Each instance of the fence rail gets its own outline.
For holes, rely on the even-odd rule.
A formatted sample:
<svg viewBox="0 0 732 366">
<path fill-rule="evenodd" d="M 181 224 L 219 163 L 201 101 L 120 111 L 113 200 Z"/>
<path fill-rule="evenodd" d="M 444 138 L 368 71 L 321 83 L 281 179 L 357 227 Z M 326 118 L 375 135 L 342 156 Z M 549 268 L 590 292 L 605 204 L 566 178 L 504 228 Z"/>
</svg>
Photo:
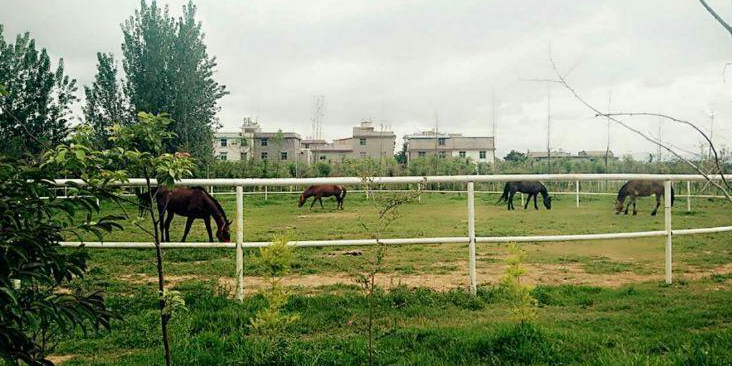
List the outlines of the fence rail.
<svg viewBox="0 0 732 366">
<path fill-rule="evenodd" d="M 244 242 L 243 205 L 243 187 L 298 186 L 325 184 L 367 185 L 417 184 L 420 192 L 423 184 L 432 183 L 465 183 L 467 198 L 467 237 L 406 238 L 326 240 L 292 241 L 287 244 L 296 247 L 363 246 L 382 244 L 387 245 L 444 244 L 468 244 L 468 269 L 470 280 L 470 291 L 475 295 L 477 286 L 475 243 L 535 242 L 548 242 L 590 240 L 625 239 L 665 236 L 665 283 L 672 283 L 672 239 L 674 235 L 686 235 L 727 232 L 732 231 L 732 226 L 673 230 L 671 223 L 671 181 L 687 182 L 687 199 L 694 196 L 689 195 L 689 182 L 707 180 L 702 175 L 626 174 L 529 174 L 523 175 L 421 176 L 399 177 L 373 177 L 369 178 L 347 177 L 309 178 L 237 179 L 184 179 L 175 184 L 185 186 L 221 186 L 235 187 L 237 213 L 236 222 L 236 243 L 164 243 L 160 246 L 165 249 L 204 248 L 223 248 L 236 250 L 236 298 L 242 301 L 244 292 L 243 263 L 243 249 L 267 247 L 272 242 Z M 577 204 L 579 208 L 579 181 L 592 181 L 630 180 L 633 179 L 658 180 L 664 181 L 665 192 L 664 213 L 664 230 L 635 232 L 524 236 L 478 237 L 475 233 L 475 182 L 502 182 L 524 180 L 563 181 L 575 182 L 575 192 L 563 192 L 563 194 L 575 194 Z M 62 242 L 61 246 L 112 249 L 154 248 L 154 243 L 147 242 Z M 145 179 L 132 179 L 127 182 L 116 183 L 120 186 L 138 186 L 145 185 Z M 84 184 L 78 180 L 55 180 L 60 187 L 69 183 Z M 710 179 L 722 179 L 719 175 Z M 732 176 L 725 176 L 726 179 L 732 179 Z"/>
</svg>

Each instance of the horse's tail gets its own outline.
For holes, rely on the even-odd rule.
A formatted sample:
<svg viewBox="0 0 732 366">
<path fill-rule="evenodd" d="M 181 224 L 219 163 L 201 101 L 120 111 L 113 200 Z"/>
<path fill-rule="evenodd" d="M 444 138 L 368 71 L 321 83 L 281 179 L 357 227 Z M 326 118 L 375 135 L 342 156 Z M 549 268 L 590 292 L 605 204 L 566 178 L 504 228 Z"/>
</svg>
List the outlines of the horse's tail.
<svg viewBox="0 0 732 366">
<path fill-rule="evenodd" d="M 134 193 L 138 200 L 138 217 L 145 217 L 150 203 L 149 192 L 145 191 L 138 187 L 134 188 Z"/>
<path fill-rule="evenodd" d="M 504 187 L 504 189 L 503 193 L 500 197 L 498 201 L 496 202 L 497 204 L 500 203 L 505 200 L 508 200 L 509 190 L 509 183 L 506 183 Z"/>
</svg>

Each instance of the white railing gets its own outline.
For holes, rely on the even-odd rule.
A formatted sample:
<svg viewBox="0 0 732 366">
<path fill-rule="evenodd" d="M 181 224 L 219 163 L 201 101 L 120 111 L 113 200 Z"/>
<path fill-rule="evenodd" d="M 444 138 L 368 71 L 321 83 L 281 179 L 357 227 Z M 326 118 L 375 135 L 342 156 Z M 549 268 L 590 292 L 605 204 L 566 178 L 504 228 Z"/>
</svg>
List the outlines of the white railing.
<svg viewBox="0 0 732 366">
<path fill-rule="evenodd" d="M 237 213 L 235 243 L 162 243 L 161 247 L 166 249 L 189 248 L 228 248 L 236 250 L 236 275 L 237 279 L 236 296 L 239 300 L 243 299 L 244 284 L 243 273 L 243 249 L 248 248 L 258 248 L 268 246 L 272 242 L 244 242 L 243 205 L 243 187 L 272 186 L 302 186 L 324 184 L 343 184 L 350 185 L 379 184 L 383 185 L 398 184 L 418 184 L 418 191 L 425 183 L 467 183 L 467 228 L 465 237 L 403 238 L 376 239 L 355 239 L 290 241 L 288 245 L 300 247 L 353 246 L 423 244 L 469 244 L 468 258 L 471 293 L 475 294 L 477 286 L 475 247 L 476 243 L 535 242 L 547 242 L 589 240 L 622 239 L 665 236 L 665 283 L 672 283 L 672 235 L 686 235 L 732 231 L 732 226 L 673 230 L 671 223 L 671 197 L 670 193 L 672 181 L 706 181 L 702 175 L 624 174 L 530 174 L 528 175 L 491 175 L 380 177 L 363 178 L 351 177 L 249 179 L 186 179 L 175 183 L 182 186 L 220 186 L 235 187 Z M 525 180 L 560 181 L 575 181 L 577 206 L 579 207 L 579 181 L 626 180 L 632 179 L 659 180 L 664 182 L 665 191 L 664 214 L 665 230 L 636 232 L 556 235 L 489 237 L 477 237 L 475 231 L 475 195 L 474 182 L 501 182 Z M 72 247 L 131 249 L 136 248 L 154 248 L 154 243 L 134 242 L 62 242 L 61 246 Z M 117 186 L 140 186 L 145 185 L 144 179 L 132 179 Z M 63 185 L 71 181 L 81 185 L 79 180 L 57 180 L 56 184 Z M 718 175 L 712 179 L 721 179 Z"/>
</svg>

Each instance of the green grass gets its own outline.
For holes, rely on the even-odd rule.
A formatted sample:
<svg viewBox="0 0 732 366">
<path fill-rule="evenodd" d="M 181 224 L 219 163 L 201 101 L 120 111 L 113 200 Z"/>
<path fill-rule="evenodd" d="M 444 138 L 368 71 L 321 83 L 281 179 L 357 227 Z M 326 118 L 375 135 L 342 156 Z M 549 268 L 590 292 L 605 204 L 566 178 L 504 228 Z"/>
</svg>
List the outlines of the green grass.
<svg viewBox="0 0 732 366">
<path fill-rule="evenodd" d="M 663 270 L 663 238 L 556 243 L 524 244 L 530 280 L 538 284 L 533 293 L 539 302 L 538 320 L 533 325 L 517 326 L 511 322 L 508 307 L 494 286 L 506 252 L 504 245 L 478 244 L 479 296 L 467 295 L 467 245 L 390 246 L 382 278 L 457 278 L 458 284 L 440 292 L 426 287 L 394 286 L 377 294 L 377 365 L 730 365 L 732 358 L 732 247 L 729 234 L 674 237 L 675 285 L 665 286 L 659 280 Z M 367 361 L 367 342 L 364 329 L 367 311 L 366 300 L 351 278 L 365 266 L 374 248 L 346 248 L 363 252 L 360 256 L 343 255 L 344 248 L 297 248 L 293 277 L 339 279 L 340 284 L 295 286 L 286 310 L 302 315 L 277 349 L 267 340 L 249 333 L 248 324 L 254 312 L 265 304 L 249 283 L 243 305 L 230 299 L 230 282 L 220 281 L 234 276 L 233 250 L 169 250 L 165 252 L 166 271 L 185 298 L 190 310 L 177 314 L 171 324 L 175 365 L 361 365 Z M 90 250 L 90 273 L 79 285 L 106 289 L 110 305 L 125 318 L 110 332 L 68 335 L 55 353 L 74 356 L 63 365 L 141 365 L 162 364 L 154 284 L 129 276 L 154 274 L 154 256 L 150 250 Z M 479 195 L 476 200 L 477 233 L 481 236 L 556 234 L 654 230 L 663 229 L 663 216 L 649 217 L 651 200 L 639 200 L 639 216 L 614 216 L 609 196 L 585 200 L 577 210 L 572 196 L 557 197 L 552 210 L 505 212 L 505 206 L 495 206 L 496 195 Z M 326 201 L 326 210 L 297 209 L 294 196 L 272 196 L 265 202 L 261 197 L 245 196 L 245 240 L 269 240 L 274 233 L 285 231 L 296 240 L 370 237 L 361 224 L 371 222 L 374 212 L 360 194 L 348 194 L 344 212 L 333 210 L 334 202 Z M 466 201 L 453 195 L 431 194 L 401 208 L 401 215 L 384 237 L 466 236 Z M 674 209 L 673 227 L 682 228 L 729 225 L 729 208 L 720 201 L 694 200 L 692 214 L 685 214 L 685 203 L 680 199 Z M 107 241 L 149 241 L 141 231 L 128 224 L 125 231 L 111 234 Z M 252 250 L 245 253 L 245 275 L 259 275 L 251 263 Z M 205 241 L 203 224 L 195 224 L 191 240 Z M 235 213 L 233 197 L 225 195 L 221 202 L 228 213 Z M 172 238 L 179 239 L 184 219 L 175 219 Z M 105 203 L 105 214 L 120 211 Z"/>
</svg>

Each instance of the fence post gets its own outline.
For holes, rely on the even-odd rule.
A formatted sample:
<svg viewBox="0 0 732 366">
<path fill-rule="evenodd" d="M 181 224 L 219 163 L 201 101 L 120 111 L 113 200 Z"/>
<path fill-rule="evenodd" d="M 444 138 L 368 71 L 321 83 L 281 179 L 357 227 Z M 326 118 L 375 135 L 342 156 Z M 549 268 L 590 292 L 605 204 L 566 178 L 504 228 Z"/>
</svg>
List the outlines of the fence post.
<svg viewBox="0 0 732 366">
<path fill-rule="evenodd" d="M 691 211 L 690 198 L 691 200 L 691 186 L 690 181 L 688 181 L 686 182 L 687 194 L 687 211 Z"/>
<path fill-rule="evenodd" d="M 241 302 L 243 302 L 244 292 L 243 265 L 243 249 L 242 247 L 244 234 L 243 231 L 244 226 L 243 223 L 243 186 L 236 186 L 236 203 L 237 207 L 236 228 L 236 299 Z"/>
<path fill-rule="evenodd" d="M 579 181 L 578 179 L 575 183 L 576 197 L 576 207 L 579 208 L 580 197 L 579 192 Z"/>
<path fill-rule="evenodd" d="M 418 183 L 417 191 L 418 195 L 418 202 L 422 203 L 421 202 L 421 196 L 422 184 L 420 183 Z"/>
<path fill-rule="evenodd" d="M 520 193 L 521 203 L 522 208 L 524 205 L 524 194 L 522 193 Z"/>
<path fill-rule="evenodd" d="M 470 284 L 470 293 L 474 296 L 477 292 L 476 267 L 476 252 L 475 225 L 474 182 L 471 181 L 467 183 L 468 205 L 468 225 L 469 247 L 469 262 Z"/>
<path fill-rule="evenodd" d="M 666 238 L 665 249 L 665 281 L 668 285 L 672 283 L 672 236 L 671 213 L 671 181 L 667 180 L 664 183 L 664 199 L 665 203 L 664 205 Z"/>
<path fill-rule="evenodd" d="M 266 185 L 264 187 L 264 197 L 265 201 L 268 200 L 268 189 Z"/>
</svg>

